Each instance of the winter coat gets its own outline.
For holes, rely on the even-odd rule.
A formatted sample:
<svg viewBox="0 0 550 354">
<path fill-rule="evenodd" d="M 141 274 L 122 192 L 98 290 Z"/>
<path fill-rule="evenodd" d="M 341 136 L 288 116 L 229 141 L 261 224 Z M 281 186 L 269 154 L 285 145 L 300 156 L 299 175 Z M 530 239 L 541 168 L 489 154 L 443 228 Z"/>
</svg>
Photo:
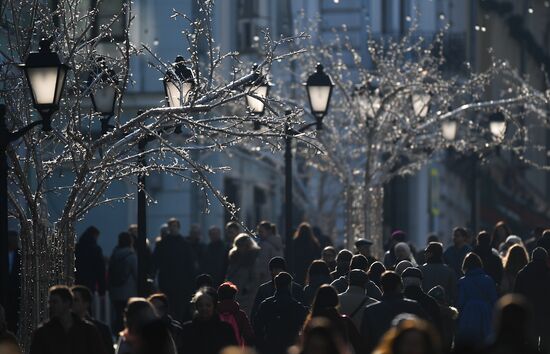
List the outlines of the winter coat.
<svg viewBox="0 0 550 354">
<path fill-rule="evenodd" d="M 405 298 L 409 299 L 414 300 L 422 307 L 429 316 L 432 323 L 436 329 L 441 328 L 441 319 L 439 306 L 435 300 L 430 296 L 423 292 L 423 290 L 418 286 L 407 286 L 404 290 L 404 294 Z"/>
<path fill-rule="evenodd" d="M 497 298 L 496 286 L 494 280 L 490 277 L 480 268 L 476 268 L 468 271 L 458 282 L 458 296 L 457 305 L 459 313 L 457 328 L 456 339 L 459 345 L 478 344 L 485 342 L 491 330 L 492 324 L 492 311 Z"/>
<path fill-rule="evenodd" d="M 271 280 L 271 274 L 269 270 L 269 264 L 270 260 L 274 257 L 282 257 L 284 253 L 284 247 L 282 243 L 281 237 L 277 235 L 270 235 L 264 239 L 258 238 L 257 240 L 260 250 L 257 261 L 259 280 L 262 284 L 270 280 Z"/>
<path fill-rule="evenodd" d="M 369 293 L 365 289 L 357 286 L 349 286 L 346 291 L 338 295 L 340 307 L 339 309 L 341 314 L 345 315 L 352 320 L 357 328 L 360 328 L 365 308 L 370 305 L 379 301 L 367 295 Z"/>
<path fill-rule="evenodd" d="M 183 353 L 188 354 L 219 354 L 222 349 L 228 346 L 235 346 L 238 344 L 231 325 L 225 322 L 221 321 L 216 313 L 211 319 L 204 321 L 196 318 L 183 324 L 182 331 Z"/>
<path fill-rule="evenodd" d="M 244 311 L 240 309 L 239 305 L 236 301 L 232 300 L 223 300 L 218 303 L 217 311 L 221 314 L 226 313 L 233 315 L 239 329 L 239 333 L 243 340 L 246 346 L 252 346 L 254 342 L 254 334 L 248 317 Z"/>
<path fill-rule="evenodd" d="M 126 281 L 120 285 L 109 285 L 109 294 L 112 301 L 126 301 L 131 297 L 137 296 L 137 256 L 135 251 L 130 247 L 116 247 L 113 252 L 109 261 L 110 266 L 109 269 L 113 267 L 119 267 L 123 268 L 122 273 L 126 275 Z"/>
<path fill-rule="evenodd" d="M 212 276 L 213 284 L 216 287 L 222 283 L 225 278 L 226 273 L 228 265 L 228 257 L 229 249 L 225 243 L 221 240 L 216 242 L 212 242 L 207 245 L 205 249 L 201 267 L 201 271 Z"/>
<path fill-rule="evenodd" d="M 437 285 L 444 287 L 446 299 L 448 304 L 453 304 L 456 298 L 457 286 L 457 281 L 455 273 L 450 267 L 442 263 L 426 263 L 420 267 L 423 276 L 422 283 L 422 288 L 427 292 Z"/>
<path fill-rule="evenodd" d="M 391 326 L 392 322 L 396 316 L 405 313 L 413 314 L 423 319 L 428 319 L 428 315 L 420 305 L 414 300 L 405 299 L 402 294 L 392 294 L 383 296 L 381 301 L 370 305 L 365 308 L 361 325 L 360 330 L 367 347 L 366 353 L 370 353 L 375 347 L 386 332 Z"/>
<path fill-rule="evenodd" d="M 106 288 L 106 275 L 105 262 L 101 247 L 97 245 L 97 240 L 93 237 L 82 237 L 76 245 L 75 250 L 75 284 L 86 286 L 93 293 L 97 291 L 100 295 L 104 295 Z"/>
<path fill-rule="evenodd" d="M 87 321 L 81 319 L 72 314 L 73 324 L 67 333 L 61 323 L 56 319 L 52 319 L 42 325 L 34 332 L 29 353 L 34 354 L 106 354 L 104 346 L 99 332 L 93 324 Z"/>
<path fill-rule="evenodd" d="M 304 287 L 304 306 L 309 307 L 310 307 L 313 302 L 314 299 L 317 291 L 321 285 L 326 284 L 331 284 L 332 280 L 333 279 L 321 277 L 314 277 L 310 280 L 309 284 Z"/>
<path fill-rule="evenodd" d="M 353 321 L 346 316 L 341 314 L 335 308 L 326 308 L 321 310 L 315 315 L 308 319 L 304 325 L 305 328 L 308 324 L 307 321 L 312 318 L 319 317 L 327 318 L 334 327 L 336 331 L 338 331 L 348 346 L 350 352 L 359 354 L 365 352 L 365 343 Z"/>
<path fill-rule="evenodd" d="M 503 295 L 511 293 L 515 292 L 514 291 L 516 281 L 517 273 L 514 274 L 514 273 L 505 269 L 504 268 L 502 279 L 500 286 L 500 294 Z"/>
<path fill-rule="evenodd" d="M 238 287 L 239 291 L 235 299 L 240 305 L 242 310 L 248 315 L 251 313 L 252 308 L 257 291 L 260 285 L 258 272 L 257 261 L 259 250 L 254 249 L 246 252 L 241 252 L 239 251 L 231 253 L 229 257 L 229 265 L 226 278 Z"/>
<path fill-rule="evenodd" d="M 257 346 L 261 354 L 286 354 L 288 347 L 294 344 L 302 327 L 307 314 L 307 309 L 292 298 L 289 291 L 278 292 L 261 303 L 254 319 L 254 331 L 256 336 Z"/>
<path fill-rule="evenodd" d="M 479 256 L 482 261 L 484 271 L 488 275 L 494 280 L 498 288 L 502 280 L 503 271 L 503 267 L 502 260 L 498 254 L 498 251 L 491 248 L 483 248 L 479 246 L 472 251 Z"/>
<path fill-rule="evenodd" d="M 261 303 L 268 298 L 274 296 L 275 292 L 275 286 L 273 280 L 272 280 L 261 285 L 257 292 L 251 312 L 250 318 L 253 322 L 253 320 Z M 298 283 L 292 282 L 291 287 L 291 295 L 294 300 L 303 305 L 304 303 L 304 292 L 302 288 Z"/>
<path fill-rule="evenodd" d="M 189 248 L 191 255 L 191 260 L 193 264 L 193 268 L 196 269 L 197 274 L 205 273 L 203 269 L 202 270 L 203 260 L 205 255 L 206 249 L 206 245 L 197 240 L 188 236 L 184 238 L 184 239 Z"/>
<path fill-rule="evenodd" d="M 309 267 L 313 261 L 321 257 L 321 249 L 319 245 L 313 242 L 308 238 L 303 237 L 301 238 L 297 238 L 292 240 L 294 263 L 294 272 L 295 274 L 294 279 L 297 283 L 301 284 L 305 284 L 305 280 Z"/>
<path fill-rule="evenodd" d="M 330 285 L 334 287 L 339 294 L 343 293 L 348 289 L 349 279 L 349 275 L 347 276 L 343 276 L 333 281 Z M 369 296 L 377 300 L 381 299 L 382 295 L 381 291 L 375 283 L 369 280 L 364 288 Z"/>
<path fill-rule="evenodd" d="M 472 248 L 466 244 L 461 249 L 457 249 L 454 245 L 449 247 L 445 251 L 443 255 L 444 262 L 452 269 L 454 270 L 456 278 L 458 279 L 463 276 L 462 266 L 464 259 L 468 253 L 472 251 Z"/>
</svg>

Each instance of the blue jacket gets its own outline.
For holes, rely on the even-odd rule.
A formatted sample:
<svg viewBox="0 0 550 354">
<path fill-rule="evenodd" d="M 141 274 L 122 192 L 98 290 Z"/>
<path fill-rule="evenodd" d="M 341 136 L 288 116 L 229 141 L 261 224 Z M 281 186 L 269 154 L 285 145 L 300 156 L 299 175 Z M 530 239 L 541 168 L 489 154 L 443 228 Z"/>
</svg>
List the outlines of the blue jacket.
<svg viewBox="0 0 550 354">
<path fill-rule="evenodd" d="M 460 345 L 465 344 L 483 344 L 489 335 L 491 330 L 492 314 L 493 308 L 497 298 L 496 286 L 494 280 L 490 277 L 480 268 L 469 270 L 458 282 L 458 296 L 457 305 L 459 312 L 456 340 Z"/>
</svg>

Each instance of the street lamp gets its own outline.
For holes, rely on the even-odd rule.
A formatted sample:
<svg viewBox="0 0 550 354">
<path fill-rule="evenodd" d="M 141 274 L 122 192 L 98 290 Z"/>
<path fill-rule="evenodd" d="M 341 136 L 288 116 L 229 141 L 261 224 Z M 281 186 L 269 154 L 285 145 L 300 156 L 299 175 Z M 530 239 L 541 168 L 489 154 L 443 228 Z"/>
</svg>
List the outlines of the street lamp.
<svg viewBox="0 0 550 354">
<path fill-rule="evenodd" d="M 42 131 L 51 131 L 51 117 L 54 112 L 58 110 L 63 88 L 65 83 L 67 70 L 68 72 L 69 67 L 61 62 L 57 53 L 51 51 L 50 47 L 52 42 L 52 39 L 42 39 L 39 44 L 39 51 L 30 53 L 24 64 L 18 64 L 24 71 L 30 88 L 34 107 L 38 110 L 42 118 Z"/>
<path fill-rule="evenodd" d="M 97 61 L 98 65 L 88 78 L 88 86 L 95 84 L 96 86 L 92 91 L 90 95 L 94 111 L 102 115 L 101 122 L 101 130 L 102 134 L 105 134 L 111 126 L 109 124 L 109 120 L 114 114 L 116 102 L 119 96 L 119 91 L 118 87 L 119 81 L 115 71 L 107 68 L 104 57 L 99 57 Z"/>
<path fill-rule="evenodd" d="M 248 84 L 244 86 L 244 90 L 246 93 L 245 98 L 248 111 L 253 115 L 258 116 L 263 116 L 265 111 L 265 103 L 269 93 L 270 89 L 273 84 L 269 82 L 266 76 L 261 74 L 257 65 L 253 65 L 253 79 Z M 260 123 L 255 120 L 254 123 L 254 130 L 260 129 Z"/>
<path fill-rule="evenodd" d="M 416 93 L 412 93 L 411 98 L 413 109 L 415 115 L 422 118 L 426 117 L 429 111 L 431 98 L 431 93 L 414 92 Z"/>
<path fill-rule="evenodd" d="M 505 135 L 507 126 L 506 127 L 506 122 L 504 114 L 501 112 L 496 112 L 492 114 L 491 114 L 489 118 L 489 125 L 490 131 L 492 135 L 495 140 L 499 141 L 503 139 Z"/>
<path fill-rule="evenodd" d="M 318 130 L 322 129 L 322 120 L 328 110 L 331 96 L 334 85 L 329 75 L 324 73 L 322 64 L 318 63 L 316 67 L 316 72 L 309 76 L 305 84 L 312 113 L 315 116 L 317 125 L 316 126 Z"/>
<path fill-rule="evenodd" d="M 177 56 L 173 65 L 172 63 L 173 69 L 166 72 L 163 81 L 165 91 L 166 101 L 169 107 L 181 107 L 188 103 L 190 94 L 194 88 L 196 84 L 193 72 L 185 64 L 185 59 L 181 56 Z"/>
<path fill-rule="evenodd" d="M 457 124 L 456 120 L 452 119 L 448 119 L 444 121 L 443 120 L 441 127 L 442 131 L 442 135 L 445 140 L 452 141 L 455 139 L 457 131 Z"/>
</svg>

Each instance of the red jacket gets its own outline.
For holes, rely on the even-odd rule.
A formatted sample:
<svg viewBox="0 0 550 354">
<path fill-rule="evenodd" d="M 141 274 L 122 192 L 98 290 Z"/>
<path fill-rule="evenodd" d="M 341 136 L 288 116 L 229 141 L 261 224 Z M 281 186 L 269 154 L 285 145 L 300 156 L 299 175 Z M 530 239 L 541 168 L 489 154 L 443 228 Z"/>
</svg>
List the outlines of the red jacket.
<svg viewBox="0 0 550 354">
<path fill-rule="evenodd" d="M 239 328 L 240 334 L 243 338 L 247 346 L 252 346 L 254 341 L 254 334 L 249 320 L 245 312 L 241 310 L 239 304 L 234 300 L 221 300 L 218 304 L 218 313 L 222 313 L 227 312 L 233 314 Z"/>
</svg>

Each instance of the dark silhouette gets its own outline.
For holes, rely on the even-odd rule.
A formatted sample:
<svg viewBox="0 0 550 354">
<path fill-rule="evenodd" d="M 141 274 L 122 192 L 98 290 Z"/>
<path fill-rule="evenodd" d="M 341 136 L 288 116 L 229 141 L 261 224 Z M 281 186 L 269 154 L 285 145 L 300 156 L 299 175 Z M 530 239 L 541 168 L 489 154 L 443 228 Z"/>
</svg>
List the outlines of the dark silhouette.
<svg viewBox="0 0 550 354">
<path fill-rule="evenodd" d="M 281 272 L 275 278 L 276 291 L 274 296 L 270 297 L 261 303 L 253 323 L 257 342 L 257 346 L 261 354 L 285 354 L 288 347 L 294 344 L 305 319 L 307 314 L 307 310 L 293 298 L 290 292 L 290 288 L 292 281 L 292 277 L 287 272 Z"/>
<path fill-rule="evenodd" d="M 498 250 L 501 244 L 505 241 L 507 237 L 511 235 L 512 233 L 510 229 L 507 224 L 503 221 L 500 221 L 496 223 L 492 233 L 490 236 L 491 244 L 490 242 L 491 247 Z"/>
<path fill-rule="evenodd" d="M 204 255 L 202 262 L 201 270 L 206 273 L 211 275 L 213 282 L 212 286 L 217 287 L 224 281 L 228 265 L 228 258 L 229 248 L 223 240 L 220 228 L 213 226 L 208 231 L 209 242 L 204 251 Z"/>
<path fill-rule="evenodd" d="M 301 344 L 301 346 L 290 353 L 311 354 L 343 354 L 349 352 L 344 340 L 339 333 L 328 319 L 322 317 L 318 317 L 311 320 L 304 329 Z"/>
<path fill-rule="evenodd" d="M 450 353 L 452 347 L 456 325 L 456 320 L 458 316 L 458 310 L 455 308 L 449 305 L 444 287 L 437 285 L 428 291 L 428 295 L 435 299 L 438 304 L 440 309 L 441 323 L 440 331 L 443 353 Z"/>
<path fill-rule="evenodd" d="M 502 281 L 500 289 L 502 295 L 503 294 L 511 293 L 514 291 L 516 279 L 517 275 L 521 269 L 527 265 L 529 261 L 528 255 L 524 247 L 518 244 L 512 246 L 508 249 L 503 261 L 504 268 Z"/>
<path fill-rule="evenodd" d="M 284 252 L 281 236 L 277 235 L 276 226 L 267 221 L 261 221 L 257 228 L 257 241 L 260 248 L 257 263 L 259 270 L 258 274 L 260 283 L 265 283 L 271 279 L 271 275 L 268 269 L 269 261 L 274 257 L 282 257 Z"/>
<path fill-rule="evenodd" d="M 306 284 L 304 288 L 304 305 L 309 307 L 312 303 L 318 288 L 324 284 L 330 284 L 332 280 L 328 267 L 324 261 L 320 260 L 314 260 L 311 264 L 308 270 L 308 274 L 306 280 Z"/>
<path fill-rule="evenodd" d="M 315 260 L 320 258 L 321 254 L 321 248 L 319 242 L 314 235 L 310 225 L 307 223 L 301 223 L 295 233 L 293 239 L 293 249 L 295 281 L 300 284 L 305 284 L 305 279 L 309 265 Z"/>
<path fill-rule="evenodd" d="M 312 230 L 315 237 L 318 241 L 321 249 L 325 249 L 327 247 L 332 247 L 333 243 L 330 237 L 322 232 L 321 228 L 317 226 L 313 226 Z"/>
<path fill-rule="evenodd" d="M 364 311 L 364 308 L 369 305 L 377 302 L 377 300 L 368 295 L 368 291 L 366 291 L 366 286 L 369 281 L 366 273 L 362 270 L 355 269 L 350 271 L 349 276 L 349 285 L 345 292 L 338 295 L 340 307 L 340 313 L 341 313 L 349 317 L 354 323 L 357 328 L 359 328 L 361 324 Z"/>
<path fill-rule="evenodd" d="M 408 318 L 398 323 L 398 325 L 388 331 L 384 336 L 374 352 L 377 354 L 406 354 L 410 353 L 427 354 L 437 354 L 441 353 L 440 341 L 437 334 L 429 323 L 420 319 L 414 318 Z"/>
<path fill-rule="evenodd" d="M 336 268 L 336 258 L 337 254 L 335 248 L 332 246 L 327 246 L 322 250 L 321 259 L 326 263 L 329 268 L 330 272 L 333 272 Z"/>
<path fill-rule="evenodd" d="M 381 284 L 380 283 L 381 274 L 382 275 L 386 270 L 386 269 L 382 262 L 377 261 L 372 264 L 371 265 L 367 273 L 369 280 L 373 281 L 380 289 Z"/>
<path fill-rule="evenodd" d="M 136 346 L 133 349 L 133 353 L 138 354 L 177 354 L 178 352 L 175 345 L 170 331 L 165 322 L 160 319 L 155 319 L 144 324 L 140 329 L 138 333 L 139 339 Z"/>
<path fill-rule="evenodd" d="M 239 235 L 241 231 L 240 227 L 238 223 L 234 221 L 231 221 L 226 224 L 225 229 L 225 240 L 228 245 L 232 245 L 234 241 L 235 238 Z"/>
<path fill-rule="evenodd" d="M 401 230 L 394 230 L 391 235 L 390 240 L 387 246 L 387 250 L 384 255 L 383 263 L 386 268 L 389 269 L 394 266 L 398 263 L 395 254 L 395 248 L 394 250 L 395 245 L 401 242 L 406 242 L 406 233 Z"/>
<path fill-rule="evenodd" d="M 252 346 L 254 343 L 254 334 L 249 319 L 244 311 L 241 310 L 239 304 L 234 300 L 238 292 L 238 288 L 230 282 L 225 282 L 219 286 L 217 291 L 218 297 L 218 305 L 217 307 L 221 320 L 226 322 L 231 325 L 239 346 Z"/>
<path fill-rule="evenodd" d="M 197 224 L 192 224 L 190 228 L 189 233 L 184 239 L 188 244 L 190 248 L 192 259 L 193 264 L 194 268 L 200 272 L 204 272 L 201 268 L 203 259 L 205 252 L 205 245 L 201 242 L 201 238 L 202 232 L 200 226 Z M 170 224 L 170 219 L 168 223 Z"/>
<path fill-rule="evenodd" d="M 473 251 L 475 253 L 479 256 L 482 262 L 484 271 L 494 280 L 496 284 L 498 289 L 502 280 L 502 276 L 503 270 L 502 260 L 498 253 L 495 249 L 491 247 L 491 237 L 487 231 L 481 231 L 477 236 L 476 240 L 477 244 Z"/>
<path fill-rule="evenodd" d="M 423 275 L 420 269 L 412 267 L 405 270 L 402 274 L 402 279 L 404 287 L 404 296 L 408 299 L 415 300 L 425 311 L 429 316 L 429 318 L 435 328 L 441 328 L 441 319 L 439 306 L 433 298 L 425 293 L 421 286 Z"/>
<path fill-rule="evenodd" d="M 143 329 L 147 324 L 159 319 L 152 304 L 143 298 L 136 297 L 129 299 L 129 300 L 124 313 L 125 323 L 125 327 L 120 336 L 117 344 L 118 344 L 117 354 L 134 354 L 140 347 L 140 338 L 143 333 Z"/>
<path fill-rule="evenodd" d="M 156 312 L 159 319 L 169 331 L 174 343 L 176 349 L 178 353 L 183 353 L 183 343 L 182 324 L 178 321 L 172 318 L 169 314 L 169 301 L 166 295 L 161 293 L 151 294 L 147 299 L 153 306 Z M 162 336 L 164 336 L 163 332 L 159 329 L 162 332 L 158 333 Z"/>
<path fill-rule="evenodd" d="M 360 270 L 366 272 L 369 266 L 369 262 L 366 257 L 360 254 L 358 254 L 353 256 L 350 265 L 350 272 L 353 270 Z M 346 276 L 342 276 L 332 282 L 331 285 L 336 289 L 338 293 L 343 293 L 348 288 L 349 278 L 349 272 Z M 382 298 L 382 293 L 378 287 L 375 283 L 369 280 L 365 285 L 365 289 L 368 295 L 373 298 L 378 300 Z"/>
<path fill-rule="evenodd" d="M 97 243 L 97 239 L 99 238 L 100 232 L 96 227 L 90 226 L 83 233 L 76 245 L 75 252 L 75 284 L 86 286 L 93 293 L 98 292 L 100 296 L 104 296 L 106 288 L 106 276 L 105 263 L 101 247 Z"/>
<path fill-rule="evenodd" d="M 463 275 L 462 266 L 464 259 L 468 253 L 472 250 L 468 243 L 469 239 L 469 235 L 465 229 L 460 227 L 453 228 L 453 245 L 448 247 L 445 251 L 443 255 L 444 262 L 455 271 L 455 274 L 458 280 Z"/>
<path fill-rule="evenodd" d="M 355 246 L 357 250 L 357 253 L 362 255 L 366 258 L 368 262 L 368 265 L 367 270 L 368 268 L 373 263 L 377 261 L 377 260 L 371 253 L 371 247 L 373 243 L 372 240 L 365 238 L 361 238 L 355 242 Z"/>
<path fill-rule="evenodd" d="M 447 303 L 454 303 L 457 291 L 456 276 L 454 271 L 450 267 L 443 263 L 443 244 L 436 242 L 431 242 L 424 251 L 424 255 L 426 263 L 420 266 L 423 275 L 422 284 L 422 288 L 427 291 L 438 285 L 442 286 L 444 288 L 447 298 Z"/>
<path fill-rule="evenodd" d="M 336 266 L 335 270 L 330 273 L 332 280 L 335 280 L 342 276 L 346 276 L 349 272 L 349 268 L 353 255 L 348 249 L 342 249 L 338 254 L 336 258 Z"/>
</svg>

